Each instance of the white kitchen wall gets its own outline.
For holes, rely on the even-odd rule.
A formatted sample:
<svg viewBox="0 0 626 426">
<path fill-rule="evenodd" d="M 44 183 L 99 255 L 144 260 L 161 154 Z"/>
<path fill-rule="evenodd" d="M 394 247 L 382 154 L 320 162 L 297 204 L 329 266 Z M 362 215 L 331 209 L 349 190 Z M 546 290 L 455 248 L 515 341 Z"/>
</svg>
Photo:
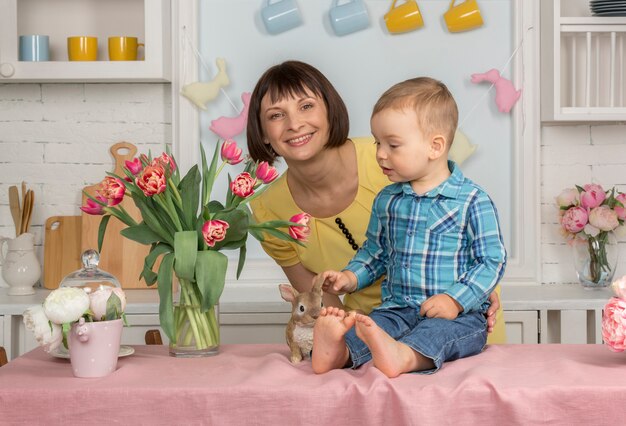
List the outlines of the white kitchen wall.
<svg viewBox="0 0 626 426">
<path fill-rule="evenodd" d="M 113 159 L 109 151 L 111 145 L 120 141 L 128 141 L 137 146 L 140 153 L 160 154 L 171 141 L 171 85 L 165 84 L 0 84 L 0 236 L 14 238 L 15 231 L 8 203 L 8 187 L 26 182 L 27 186 L 35 191 L 35 204 L 30 230 L 35 236 L 39 257 L 43 262 L 43 225 L 48 217 L 58 215 L 80 215 L 81 188 L 99 182 L 107 171 L 113 171 Z"/>
<path fill-rule="evenodd" d="M 78 215 L 82 188 L 100 180 L 113 164 L 108 149 L 113 143 L 123 140 L 134 143 L 143 152 L 160 153 L 171 140 L 171 97 L 169 84 L 0 84 L 0 235 L 14 237 L 14 230 L 8 204 L 8 187 L 25 181 L 37 194 L 31 230 L 36 236 L 39 254 L 42 261 L 43 225 L 47 217 L 55 215 Z M 542 283 L 576 283 L 569 247 L 559 235 L 554 197 L 565 187 L 592 182 L 626 191 L 626 124 L 597 125 L 584 125 L 543 126 L 541 140 L 541 213 Z M 622 242 L 618 275 L 626 275 L 626 243 Z"/>
</svg>

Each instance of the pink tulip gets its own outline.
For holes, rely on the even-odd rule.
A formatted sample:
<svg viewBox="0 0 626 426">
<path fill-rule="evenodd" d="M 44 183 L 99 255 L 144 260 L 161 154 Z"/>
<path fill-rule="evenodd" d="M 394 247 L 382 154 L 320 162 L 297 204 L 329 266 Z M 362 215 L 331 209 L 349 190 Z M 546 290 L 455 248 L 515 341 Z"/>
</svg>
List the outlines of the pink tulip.
<svg viewBox="0 0 626 426">
<path fill-rule="evenodd" d="M 277 178 L 279 174 L 276 168 L 271 166 L 265 161 L 258 163 L 256 171 L 256 176 L 264 182 L 262 183 L 268 184 Z"/>
<path fill-rule="evenodd" d="M 157 166 L 162 166 L 164 170 L 168 170 L 170 175 L 172 173 L 176 170 L 176 164 L 173 158 L 167 154 L 162 152 L 161 156 L 154 159 L 153 160 L 151 165 L 156 167 Z M 169 170 L 167 169 L 169 166 Z"/>
<path fill-rule="evenodd" d="M 125 165 L 127 170 L 133 175 L 135 176 L 139 174 L 142 170 L 143 166 L 139 158 L 135 158 L 131 161 L 125 161 Z"/>
<path fill-rule="evenodd" d="M 88 198 L 85 205 L 80 207 L 80 210 L 88 214 L 93 215 L 103 215 L 103 206 Z M 98 195 L 95 198 L 104 203 L 108 202 L 106 199 Z"/>
<path fill-rule="evenodd" d="M 236 141 L 228 139 L 223 142 L 221 149 L 221 156 L 222 160 L 232 165 L 235 165 L 241 162 L 244 159 L 241 157 L 242 149 L 238 147 Z"/>
<path fill-rule="evenodd" d="M 114 206 L 118 204 L 123 200 L 125 193 L 126 188 L 124 183 L 119 179 L 111 176 L 107 176 L 100 184 L 100 186 L 97 192 L 103 198 L 107 200 L 108 206 Z"/>
<path fill-rule="evenodd" d="M 293 238 L 299 241 L 306 241 L 310 234 L 310 227 L 308 226 L 311 216 L 306 213 L 300 213 L 291 217 L 289 221 L 300 224 L 305 226 L 289 226 L 289 235 Z"/>
<path fill-rule="evenodd" d="M 155 166 L 151 165 L 146 167 L 141 174 L 141 175 L 136 178 L 136 184 L 143 192 L 148 197 L 164 192 L 166 188 L 166 180 L 165 171 L 162 165 Z"/>
<path fill-rule="evenodd" d="M 229 228 L 229 224 L 224 221 L 215 219 L 217 220 L 210 220 L 205 222 L 202 228 L 203 237 L 206 243 L 210 247 L 214 247 L 216 242 L 221 241 L 225 239 L 227 229 Z"/>
<path fill-rule="evenodd" d="M 603 231 L 611 231 L 618 227 L 619 225 L 617 213 L 608 206 L 604 205 L 604 206 L 597 207 L 591 210 L 589 214 L 589 223 L 593 226 Z"/>
<path fill-rule="evenodd" d="M 609 301 L 604 308 L 602 323 L 602 336 L 604 341 L 613 352 L 623 352 L 626 348 L 626 300 L 613 297 Z"/>
<path fill-rule="evenodd" d="M 557 205 L 560 207 L 568 207 L 577 204 L 579 195 L 577 188 L 568 188 L 563 190 L 556 199 Z"/>
<path fill-rule="evenodd" d="M 572 207 L 566 211 L 561 220 L 561 224 L 565 230 L 571 233 L 577 233 L 583 230 L 588 220 L 588 213 L 584 208 L 580 207 Z"/>
<path fill-rule="evenodd" d="M 246 198 L 254 194 L 254 187 L 256 183 L 256 179 L 251 176 L 248 172 L 242 172 L 232 181 L 230 187 L 233 193 L 239 197 Z"/>
<path fill-rule="evenodd" d="M 580 193 L 580 200 L 581 206 L 590 209 L 600 206 L 606 198 L 606 194 L 602 186 L 595 184 L 588 184 L 583 186 L 584 191 Z"/>
<path fill-rule="evenodd" d="M 616 198 L 617 201 L 621 203 L 621 207 L 618 203 L 614 208 L 614 209 L 619 219 L 624 220 L 626 220 L 626 194 L 622 193 L 620 193 Z"/>
</svg>

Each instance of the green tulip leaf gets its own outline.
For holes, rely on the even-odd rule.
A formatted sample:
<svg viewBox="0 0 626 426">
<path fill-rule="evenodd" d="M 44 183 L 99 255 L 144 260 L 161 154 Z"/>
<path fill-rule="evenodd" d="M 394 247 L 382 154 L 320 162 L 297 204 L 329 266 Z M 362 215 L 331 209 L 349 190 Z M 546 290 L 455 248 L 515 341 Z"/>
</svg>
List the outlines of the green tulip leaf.
<svg viewBox="0 0 626 426">
<path fill-rule="evenodd" d="M 182 201 L 182 217 L 187 229 L 193 229 L 197 215 L 200 193 L 199 185 L 201 181 L 201 177 L 197 165 L 194 165 L 181 181 L 177 188 L 179 188 Z"/>
<path fill-rule="evenodd" d="M 194 280 L 194 275 L 197 253 L 197 235 L 196 231 L 183 231 L 181 232 L 176 232 L 174 238 L 175 270 L 178 277 L 192 281 Z"/>
<path fill-rule="evenodd" d="M 223 290 L 225 282 L 225 276 L 228 264 L 228 258 L 224 254 L 217 251 L 202 251 L 197 253 L 197 259 L 195 267 L 196 278 L 196 282 L 202 298 L 202 311 L 206 311 L 212 307 L 218 302 Z"/>
<path fill-rule="evenodd" d="M 128 227 L 120 231 L 121 235 L 129 239 L 137 242 L 141 244 L 148 245 L 160 242 L 161 238 L 154 232 L 152 230 L 145 222 L 141 222 L 140 224 L 133 226 Z"/>
<path fill-rule="evenodd" d="M 164 256 L 159 269 L 158 278 L 159 306 L 159 318 L 161 326 L 171 342 L 175 342 L 175 336 L 173 314 L 172 287 L 172 277 L 174 261 L 175 260 L 174 253 L 170 253 Z"/>
<path fill-rule="evenodd" d="M 102 248 L 105 234 L 108 223 L 111 217 L 110 215 L 104 215 L 101 220 L 99 225 L 98 234 L 98 250 L 101 254 L 102 252 Z"/>
</svg>

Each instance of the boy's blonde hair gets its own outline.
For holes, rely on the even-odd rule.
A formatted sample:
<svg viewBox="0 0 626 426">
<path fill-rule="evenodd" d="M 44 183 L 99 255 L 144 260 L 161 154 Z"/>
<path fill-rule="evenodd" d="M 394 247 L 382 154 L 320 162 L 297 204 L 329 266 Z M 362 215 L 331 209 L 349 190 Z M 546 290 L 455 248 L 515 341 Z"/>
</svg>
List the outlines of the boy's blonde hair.
<svg viewBox="0 0 626 426">
<path fill-rule="evenodd" d="M 379 99 L 373 109 L 372 116 L 387 108 L 400 109 L 411 108 L 415 110 L 420 129 L 425 137 L 430 137 L 438 133 L 442 134 L 447 140 L 447 148 L 451 147 L 458 121 L 458 110 L 455 100 L 445 84 L 437 80 L 427 77 L 417 77 L 397 84 L 388 89 Z"/>
</svg>

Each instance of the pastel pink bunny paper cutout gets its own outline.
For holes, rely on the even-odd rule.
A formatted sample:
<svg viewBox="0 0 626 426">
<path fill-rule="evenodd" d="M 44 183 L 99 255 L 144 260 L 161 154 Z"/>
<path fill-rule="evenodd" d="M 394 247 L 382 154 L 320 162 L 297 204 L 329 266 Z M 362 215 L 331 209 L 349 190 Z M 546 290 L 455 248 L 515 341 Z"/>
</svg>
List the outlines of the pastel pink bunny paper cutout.
<svg viewBox="0 0 626 426">
<path fill-rule="evenodd" d="M 494 84 L 496 92 L 495 102 L 500 112 L 508 113 L 520 97 L 521 95 L 521 90 L 516 90 L 511 81 L 501 76 L 498 70 L 492 69 L 484 73 L 471 74 L 471 79 L 472 83 L 479 83 L 485 81 L 487 81 Z"/>
<path fill-rule="evenodd" d="M 209 129 L 219 136 L 222 140 L 231 139 L 243 132 L 246 126 L 247 122 L 248 111 L 251 93 L 245 91 L 241 96 L 243 104 L 243 108 L 239 115 L 235 117 L 221 117 L 215 120 L 212 120 Z"/>
</svg>

